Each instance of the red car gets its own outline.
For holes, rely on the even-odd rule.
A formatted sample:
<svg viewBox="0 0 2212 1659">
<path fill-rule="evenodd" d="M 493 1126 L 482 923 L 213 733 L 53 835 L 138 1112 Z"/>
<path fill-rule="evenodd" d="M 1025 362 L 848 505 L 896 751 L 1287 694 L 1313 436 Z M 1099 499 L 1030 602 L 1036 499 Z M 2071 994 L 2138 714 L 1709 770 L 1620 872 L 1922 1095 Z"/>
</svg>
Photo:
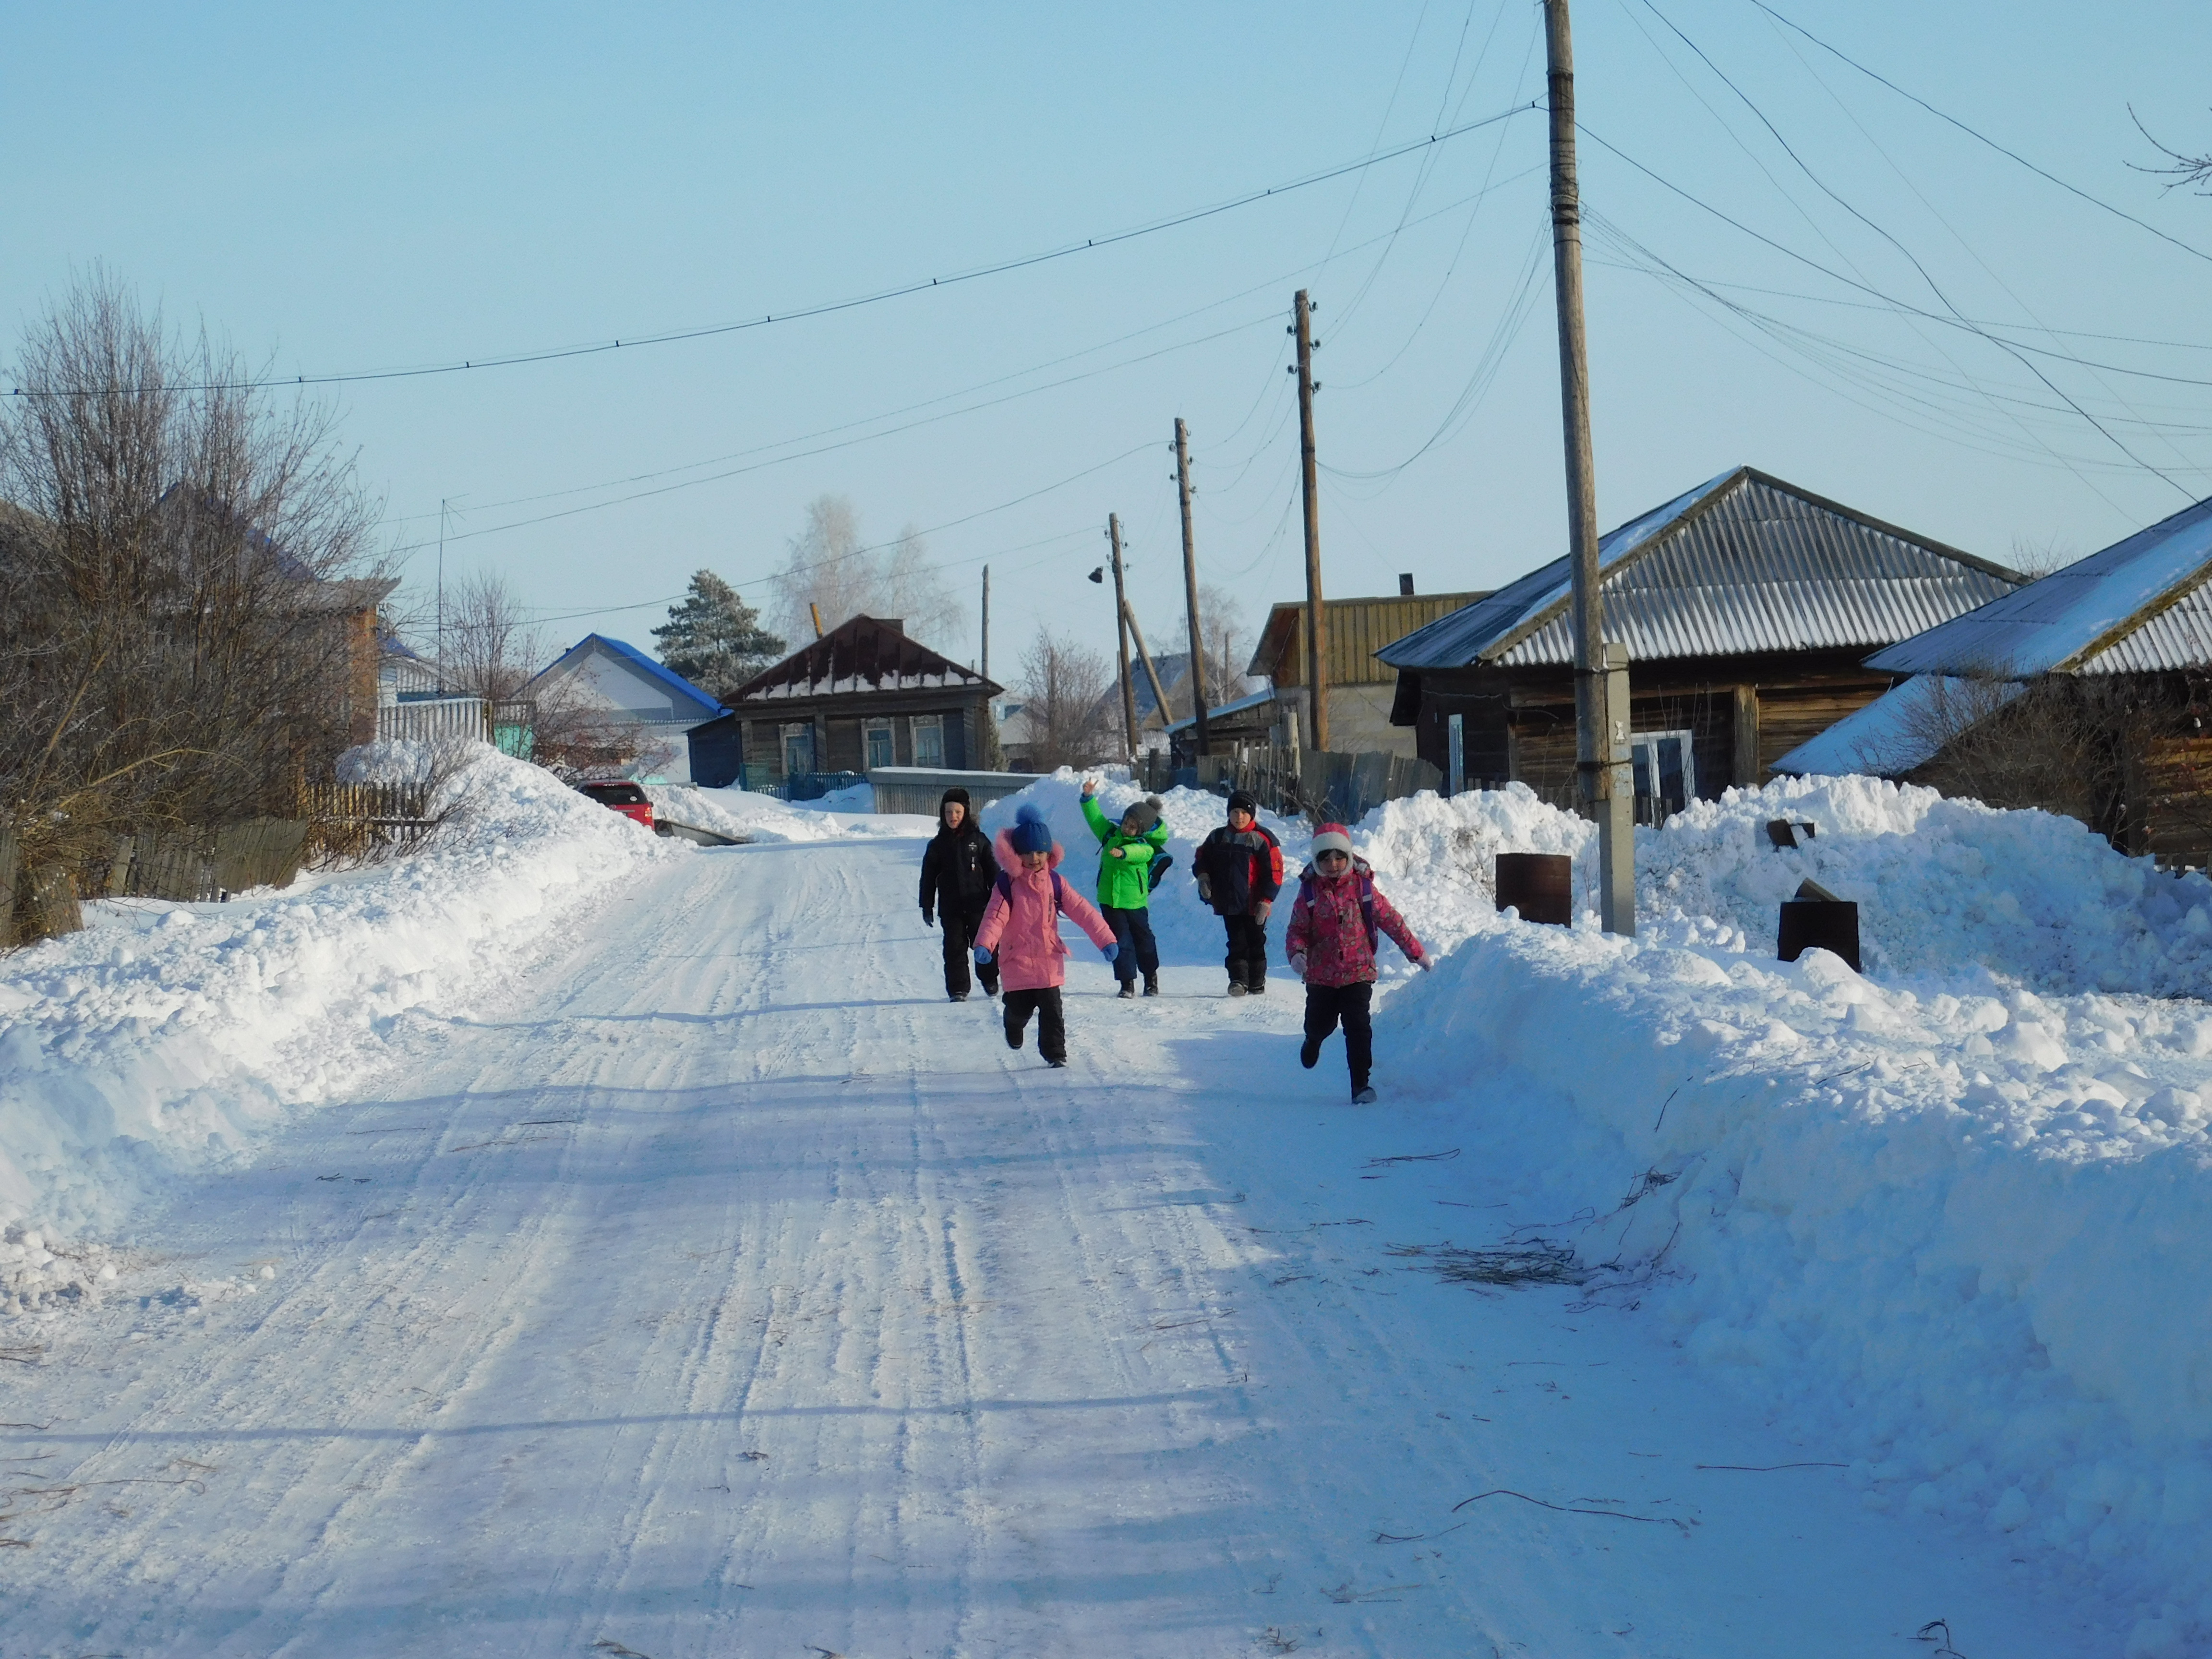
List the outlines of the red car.
<svg viewBox="0 0 2212 1659">
<path fill-rule="evenodd" d="M 626 781 L 587 781 L 577 786 L 579 791 L 587 797 L 637 822 L 650 830 L 654 827 L 653 807 L 649 798 L 639 784 Z"/>
</svg>

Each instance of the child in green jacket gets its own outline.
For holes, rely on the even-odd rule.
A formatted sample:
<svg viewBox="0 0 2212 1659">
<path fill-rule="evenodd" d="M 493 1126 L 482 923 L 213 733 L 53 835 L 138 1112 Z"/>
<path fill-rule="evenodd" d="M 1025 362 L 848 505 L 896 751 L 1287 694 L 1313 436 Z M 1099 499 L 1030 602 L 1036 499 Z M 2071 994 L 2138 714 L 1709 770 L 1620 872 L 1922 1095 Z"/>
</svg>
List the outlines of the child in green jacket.
<svg viewBox="0 0 2212 1659">
<path fill-rule="evenodd" d="M 1081 806 L 1088 823 L 1103 845 L 1097 891 L 1100 911 L 1115 933 L 1120 949 L 1115 965 L 1121 999 L 1134 998 L 1137 975 L 1141 970 L 1146 997 L 1158 994 L 1158 954 L 1149 918 L 1149 896 L 1153 884 L 1152 866 L 1169 840 L 1170 830 L 1161 817 L 1162 801 L 1151 796 L 1127 809 L 1118 824 L 1107 818 L 1095 799 L 1097 782 L 1086 780 L 1081 790 Z"/>
</svg>

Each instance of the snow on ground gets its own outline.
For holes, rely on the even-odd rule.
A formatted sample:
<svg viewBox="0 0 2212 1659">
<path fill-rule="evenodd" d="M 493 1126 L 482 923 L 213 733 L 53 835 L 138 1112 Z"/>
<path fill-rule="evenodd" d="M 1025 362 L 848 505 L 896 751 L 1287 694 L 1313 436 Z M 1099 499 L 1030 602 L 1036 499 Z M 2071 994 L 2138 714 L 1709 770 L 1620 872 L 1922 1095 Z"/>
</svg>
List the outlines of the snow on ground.
<svg viewBox="0 0 2212 1659">
<path fill-rule="evenodd" d="M 654 786 L 668 816 L 772 844 L 699 852 L 657 842 L 523 765 L 489 755 L 456 782 L 465 810 L 422 856 L 222 906 L 97 906 L 98 927 L 0 963 L 0 1278 L 27 1329 L 102 1379 L 7 1366 L 17 1449 L 70 1478 L 245 1482 L 213 1520 L 180 1495 L 106 1521 L 65 1499 L 46 1511 L 0 1631 L 140 1650 L 706 1650 L 1233 1652 L 1863 1652 L 1942 1615 L 1966 1653 L 2212 1653 L 2212 885 L 2118 857 L 2073 824 L 1859 779 L 1794 781 L 1703 804 L 1638 840 L 1639 938 L 1516 924 L 1494 912 L 1490 860 L 1504 849 L 1591 854 L 1589 828 L 1522 790 L 1390 803 L 1355 830 L 1382 884 L 1444 961 L 1420 977 L 1385 946 L 1376 1112 L 1345 1113 L 1340 1052 L 1297 1070 L 1295 983 L 1243 1006 L 1218 998 L 1220 930 L 1188 878 L 1222 802 L 1194 790 L 1164 797 L 1176 866 L 1154 899 L 1169 996 L 1115 1006 L 1095 957 L 1074 960 L 1069 1073 L 1042 1077 L 998 1043 L 987 1007 L 944 1004 L 911 894 L 929 823 Z M 1425 1275 L 1441 1244 L 1571 1249 L 1591 1283 L 1487 1303 Z M 1865 978 L 1826 956 L 1774 962 L 1775 906 L 1808 875 L 1861 903 Z M 1031 785 L 1086 889 L 1097 860 L 1067 772 Z M 133 1249 L 67 1243 L 163 1194 Z M 1778 816 L 1818 823 L 1809 848 L 1775 852 L 1762 826 Z M 1269 817 L 1296 872 L 1307 828 Z M 1109 816 L 1140 793 L 1109 777 Z"/>
<path fill-rule="evenodd" d="M 793 805 L 768 795 L 739 789 L 651 784 L 644 786 L 658 816 L 705 830 L 748 841 L 781 842 L 807 842 L 851 836 L 908 836 L 931 834 L 934 824 L 929 817 L 874 813 L 872 786 L 863 784 L 825 796 L 820 801 Z"/>
<path fill-rule="evenodd" d="M 1382 1005 L 1384 1079 L 1479 1107 L 1572 1224 L 1557 1233 L 1587 1261 L 1610 1263 L 1678 1328 L 1686 1347 L 1850 1449 L 1850 1477 L 1871 1507 L 1906 1507 L 1979 1529 L 2135 1608 L 2142 1654 L 2212 1643 L 2212 884 L 2123 857 L 2073 820 L 1945 800 L 1930 790 L 1853 778 L 1794 780 L 1703 803 L 1638 838 L 1640 939 L 1505 923 L 1495 914 L 1492 858 L 1505 850 L 1574 854 L 1589 891 L 1595 832 L 1523 789 L 1394 802 L 1368 815 L 1354 840 L 1424 940 L 1454 952 L 1431 980 Z M 1861 906 L 1863 979 L 1822 952 L 1794 965 L 1773 960 L 1778 905 L 1808 876 Z M 1160 934 L 1196 961 L 1219 934 L 1186 882 L 1155 898 Z M 1066 774 L 1031 787 L 1081 872 L 1096 866 Z M 1182 874 L 1193 842 L 1222 820 L 1218 798 L 1181 790 L 1164 798 Z M 1509 1066 L 1546 1086 L 1522 1096 L 1462 1092 L 1466 1073 Z M 1778 817 L 1816 824 L 1808 847 L 1775 850 L 1763 826 Z M 1295 869 L 1306 828 L 1270 818 Z M 1140 793 L 1115 781 L 1100 797 L 1113 813 Z M 1385 947 L 1385 982 L 1418 977 Z"/>
<path fill-rule="evenodd" d="M 1161 1000 L 1122 1004 L 1095 956 L 1071 964 L 1068 1069 L 1004 1048 L 988 1003 L 948 1004 L 912 897 L 918 840 L 710 848 L 638 868 L 578 906 L 499 998 L 391 1031 L 392 1065 L 276 1132 L 259 1157 L 176 1182 L 106 1304 L 70 1321 L 8 1322 L 46 1348 L 0 1370 L 9 1594 L 0 1600 L 0 1648 L 34 1654 L 428 1656 L 836 1654 L 1138 1656 L 1543 1654 L 1548 1659 L 1841 1659 L 1900 1651 L 1935 1618 L 1977 1659 L 2117 1655 L 2124 1629 L 2094 1595 L 2051 1596 L 1986 1534 L 1932 1514 L 1863 1509 L 1823 1422 L 1801 1435 L 1682 1359 L 1666 1322 L 1554 1286 L 1497 1294 L 1441 1281 L 1421 1251 L 1551 1216 L 1513 1113 L 1540 1085 L 1513 1069 L 1455 1070 L 1429 1096 L 1407 1091 L 1406 1022 L 1386 1016 L 1384 1104 L 1347 1110 L 1340 1056 L 1297 1069 L 1295 995 L 1227 1000 L 1211 960 L 1166 968 Z"/>
<path fill-rule="evenodd" d="M 0 958 L 0 1221 L 68 1231 L 117 1228 L 137 1203 L 185 1170 L 251 1152 L 294 1109 L 349 1091 L 387 1059 L 394 1034 L 412 1018 L 451 1017 L 501 991 L 503 980 L 554 935 L 577 901 L 660 860 L 688 854 L 562 785 L 550 774 L 477 744 L 474 762 L 450 778 L 431 811 L 452 813 L 417 854 L 341 875 L 305 875 L 290 888 L 195 905 L 136 899 L 87 905 L 88 928 Z"/>
</svg>

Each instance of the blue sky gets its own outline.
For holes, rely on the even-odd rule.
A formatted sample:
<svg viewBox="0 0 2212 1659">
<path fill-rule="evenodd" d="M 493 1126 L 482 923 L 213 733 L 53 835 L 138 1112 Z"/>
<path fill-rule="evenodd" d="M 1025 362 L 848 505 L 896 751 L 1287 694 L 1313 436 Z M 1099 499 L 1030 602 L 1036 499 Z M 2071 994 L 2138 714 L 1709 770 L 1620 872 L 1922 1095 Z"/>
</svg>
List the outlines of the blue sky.
<svg viewBox="0 0 2212 1659">
<path fill-rule="evenodd" d="M 208 325 L 286 374 L 422 365 L 753 319 L 1084 240 L 1299 178 L 1528 100 L 1541 93 L 1540 14 L 1530 0 L 1466 4 L 1072 9 L 294 7 L 15 9 L 0 77 L 15 164 L 0 175 L 0 351 L 77 269 L 100 260 L 180 322 Z M 993 566 L 995 670 L 1044 622 L 1108 645 L 1111 611 L 1088 582 L 1109 509 L 1126 525 L 1139 612 L 1157 632 L 1176 621 L 1181 576 L 1168 441 L 1177 414 L 1194 434 L 1201 575 L 1240 596 L 1250 621 L 1303 589 L 1286 318 L 1294 288 L 1316 296 L 1326 581 L 1332 594 L 1494 586 L 1561 550 L 1564 513 L 1540 114 L 1528 113 L 1322 185 L 1031 269 L 787 325 L 544 364 L 349 385 L 333 394 L 399 541 L 434 539 L 441 498 L 459 501 L 447 569 L 501 568 L 562 643 L 593 628 L 639 641 L 698 567 L 757 588 L 818 493 L 849 495 L 872 537 L 919 525 L 953 584 Z M 1584 140 L 1599 517 L 1607 526 L 1742 462 L 1972 551 L 2091 550 L 2212 490 L 2212 264 L 2038 179 L 1735 0 L 1579 0 L 1575 21 L 1583 119 L 1649 173 Z M 1774 4 L 1784 16 L 2094 196 L 2212 253 L 2212 199 L 2161 191 L 2128 107 L 2172 143 L 2212 150 L 2212 9 L 2189 5 Z"/>
</svg>

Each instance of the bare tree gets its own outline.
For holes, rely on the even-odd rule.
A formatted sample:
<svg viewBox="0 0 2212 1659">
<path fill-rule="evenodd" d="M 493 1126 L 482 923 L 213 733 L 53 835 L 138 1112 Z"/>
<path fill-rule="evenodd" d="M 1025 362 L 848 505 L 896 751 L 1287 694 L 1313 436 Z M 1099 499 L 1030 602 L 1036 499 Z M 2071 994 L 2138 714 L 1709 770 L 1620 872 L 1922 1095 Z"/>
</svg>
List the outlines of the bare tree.
<svg viewBox="0 0 2212 1659">
<path fill-rule="evenodd" d="M 1206 696 L 1210 707 L 1217 707 L 1244 696 L 1244 671 L 1251 656 L 1252 642 L 1242 605 L 1232 594 L 1209 583 L 1200 587 L 1200 611 L 1203 638 Z"/>
<path fill-rule="evenodd" d="M 445 649 L 441 668 L 446 684 L 451 689 L 495 703 L 513 700 L 540 668 L 546 653 L 542 630 L 530 620 L 502 573 L 481 571 L 465 578 L 449 590 L 446 602 Z"/>
<path fill-rule="evenodd" d="M 860 614 L 902 620 L 908 634 L 941 650 L 966 638 L 965 607 L 951 595 L 917 530 L 910 526 L 886 549 L 863 543 L 857 513 L 848 497 L 826 494 L 809 504 L 805 526 L 788 544 L 785 566 L 770 579 L 775 626 L 787 640 L 803 641 L 814 638 L 813 611 L 818 609 L 825 631 Z"/>
<path fill-rule="evenodd" d="M 2014 569 L 2033 582 L 2075 562 L 2081 556 L 2072 544 L 2058 538 L 2047 537 L 2040 540 L 2016 534 L 2011 543 L 2011 561 Z"/>
<path fill-rule="evenodd" d="M 1117 708 L 1110 708 L 1107 692 L 1113 684 L 1113 671 L 1103 653 L 1074 643 L 1042 625 L 1021 660 L 1024 712 L 1030 729 L 1032 763 L 1042 770 L 1091 764 L 1121 751 Z"/>
<path fill-rule="evenodd" d="M 2130 114 L 2142 134 L 2166 157 L 2165 164 L 2146 167 L 2130 161 L 2132 169 L 2166 178 L 2166 189 L 2188 188 L 2199 194 L 2212 195 L 2212 155 L 2193 155 L 2174 149 L 2149 133 L 2130 106 Z"/>
<path fill-rule="evenodd" d="M 341 580 L 371 574 L 374 507 L 360 489 L 327 407 L 304 401 L 279 405 L 234 354 L 207 338 L 182 342 L 121 283 L 95 269 L 27 332 L 12 380 L 22 391 L 0 415 L 0 494 L 16 508 L 0 539 L 0 660 L 8 664 L 9 719 L 0 722 L 0 825 L 13 827 L 24 868 L 58 867 L 86 880 L 113 860 L 118 836 L 290 811 L 302 777 L 335 757 L 374 688 L 363 622 L 388 586 Z"/>
</svg>

